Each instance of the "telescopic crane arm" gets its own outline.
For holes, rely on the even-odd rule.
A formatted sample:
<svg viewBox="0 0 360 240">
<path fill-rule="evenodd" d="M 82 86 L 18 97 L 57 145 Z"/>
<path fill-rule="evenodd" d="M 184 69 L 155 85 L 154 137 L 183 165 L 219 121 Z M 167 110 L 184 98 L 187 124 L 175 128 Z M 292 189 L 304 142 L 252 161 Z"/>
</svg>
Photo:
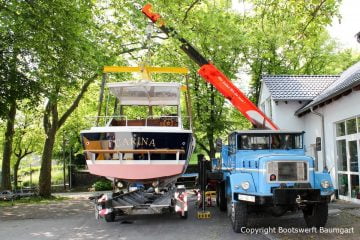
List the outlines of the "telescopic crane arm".
<svg viewBox="0 0 360 240">
<path fill-rule="evenodd" d="M 182 44 L 180 48 L 195 62 L 201 67 L 198 71 L 199 75 L 212 85 L 226 98 L 255 126 L 257 128 L 277 130 L 279 129 L 276 125 L 241 92 L 225 75 L 203 56 L 185 39 L 178 34 L 173 28 L 166 26 L 164 21 L 158 13 L 152 12 L 152 4 L 146 4 L 142 9 L 142 11 L 152 22 L 157 24 L 160 29 L 169 36 L 171 36 L 179 40 Z"/>
</svg>

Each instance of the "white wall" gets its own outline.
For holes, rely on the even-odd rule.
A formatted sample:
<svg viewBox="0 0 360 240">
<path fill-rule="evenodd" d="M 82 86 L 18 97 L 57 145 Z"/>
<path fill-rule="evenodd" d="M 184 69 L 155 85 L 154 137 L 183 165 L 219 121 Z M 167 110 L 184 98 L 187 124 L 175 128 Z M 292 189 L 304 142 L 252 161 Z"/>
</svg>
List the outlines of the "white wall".
<svg viewBox="0 0 360 240">
<path fill-rule="evenodd" d="M 273 120 L 273 121 L 280 129 L 285 130 L 304 131 L 304 120 L 299 118 L 294 115 L 295 111 L 302 107 L 304 104 L 304 102 L 300 103 L 297 101 L 287 101 L 287 103 L 284 101 L 275 101 L 271 99 L 270 91 L 268 89 L 266 85 L 262 82 L 260 95 L 259 99 L 259 103 L 258 107 L 270 118 Z M 270 115 L 270 108 L 267 102 L 270 99 L 272 113 Z"/>
<path fill-rule="evenodd" d="M 335 136 L 335 122 L 337 122 L 360 114 L 360 91 L 355 91 L 350 94 L 339 99 L 323 107 L 316 109 L 317 112 L 324 114 L 325 124 L 325 137 L 326 161 L 328 169 L 331 173 L 333 180 L 335 182 L 336 167 L 336 159 Z M 304 116 L 300 118 L 304 120 L 306 133 L 305 140 L 308 151 L 309 144 L 315 143 L 315 139 L 317 136 L 321 136 L 321 118 L 311 113 L 309 113 Z M 323 170 L 322 157 L 322 152 L 319 152 L 319 171 Z"/>
<path fill-rule="evenodd" d="M 266 101 L 270 96 L 270 92 L 267 87 L 262 80 L 261 85 L 259 100 L 259 106 L 257 107 L 260 107 L 262 103 Z"/>
<path fill-rule="evenodd" d="M 297 101 L 288 101 L 286 104 L 285 101 L 278 101 L 276 104 L 273 100 L 272 102 L 273 116 L 273 121 L 278 125 L 280 129 L 284 130 L 303 131 L 304 129 L 304 120 L 299 118 L 295 114 L 296 111 L 304 105 L 304 103 L 300 103 Z"/>
</svg>

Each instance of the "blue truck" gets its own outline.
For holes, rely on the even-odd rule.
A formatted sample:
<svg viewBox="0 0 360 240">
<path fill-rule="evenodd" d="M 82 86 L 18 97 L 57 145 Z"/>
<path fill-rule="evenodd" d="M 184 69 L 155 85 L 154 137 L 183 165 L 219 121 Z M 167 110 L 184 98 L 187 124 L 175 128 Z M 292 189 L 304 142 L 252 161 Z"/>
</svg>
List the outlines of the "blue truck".
<svg viewBox="0 0 360 240">
<path fill-rule="evenodd" d="M 266 211 L 275 216 L 281 216 L 289 211 L 302 210 L 307 227 L 322 227 L 326 224 L 328 215 L 328 205 L 334 192 L 334 187 L 328 172 L 316 172 L 314 168 L 314 158 L 305 155 L 303 137 L 305 132 L 297 132 L 278 130 L 250 130 L 246 131 L 236 131 L 229 134 L 228 145 L 221 147 L 221 158 L 212 160 L 212 171 L 208 173 L 208 182 L 215 183 L 217 196 L 216 200 L 220 210 L 227 211 L 231 221 L 234 232 L 241 232 L 243 227 L 247 227 L 248 213 Z"/>
</svg>

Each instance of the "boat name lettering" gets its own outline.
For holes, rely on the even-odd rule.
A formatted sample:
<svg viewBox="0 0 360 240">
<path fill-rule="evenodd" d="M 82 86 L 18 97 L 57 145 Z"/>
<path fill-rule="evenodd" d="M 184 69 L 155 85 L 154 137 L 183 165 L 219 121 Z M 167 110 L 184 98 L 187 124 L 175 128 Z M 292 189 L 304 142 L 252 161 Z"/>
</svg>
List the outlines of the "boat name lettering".
<svg viewBox="0 0 360 240">
<path fill-rule="evenodd" d="M 117 139 L 115 142 L 117 146 L 134 146 L 138 147 L 141 146 L 156 147 L 155 143 L 155 139 L 140 137 L 137 137 L 133 138 L 125 138 Z"/>
</svg>

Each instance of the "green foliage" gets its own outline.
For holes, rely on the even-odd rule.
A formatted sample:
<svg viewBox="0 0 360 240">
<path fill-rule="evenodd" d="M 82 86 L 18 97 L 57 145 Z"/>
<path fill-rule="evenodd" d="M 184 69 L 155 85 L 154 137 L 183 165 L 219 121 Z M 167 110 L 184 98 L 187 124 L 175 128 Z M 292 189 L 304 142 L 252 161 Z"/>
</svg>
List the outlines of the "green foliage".
<svg viewBox="0 0 360 240">
<path fill-rule="evenodd" d="M 105 179 L 101 179 L 103 180 L 100 180 L 94 183 L 92 186 L 95 190 L 96 191 L 104 191 L 111 190 L 113 189 L 111 181 Z"/>
</svg>

